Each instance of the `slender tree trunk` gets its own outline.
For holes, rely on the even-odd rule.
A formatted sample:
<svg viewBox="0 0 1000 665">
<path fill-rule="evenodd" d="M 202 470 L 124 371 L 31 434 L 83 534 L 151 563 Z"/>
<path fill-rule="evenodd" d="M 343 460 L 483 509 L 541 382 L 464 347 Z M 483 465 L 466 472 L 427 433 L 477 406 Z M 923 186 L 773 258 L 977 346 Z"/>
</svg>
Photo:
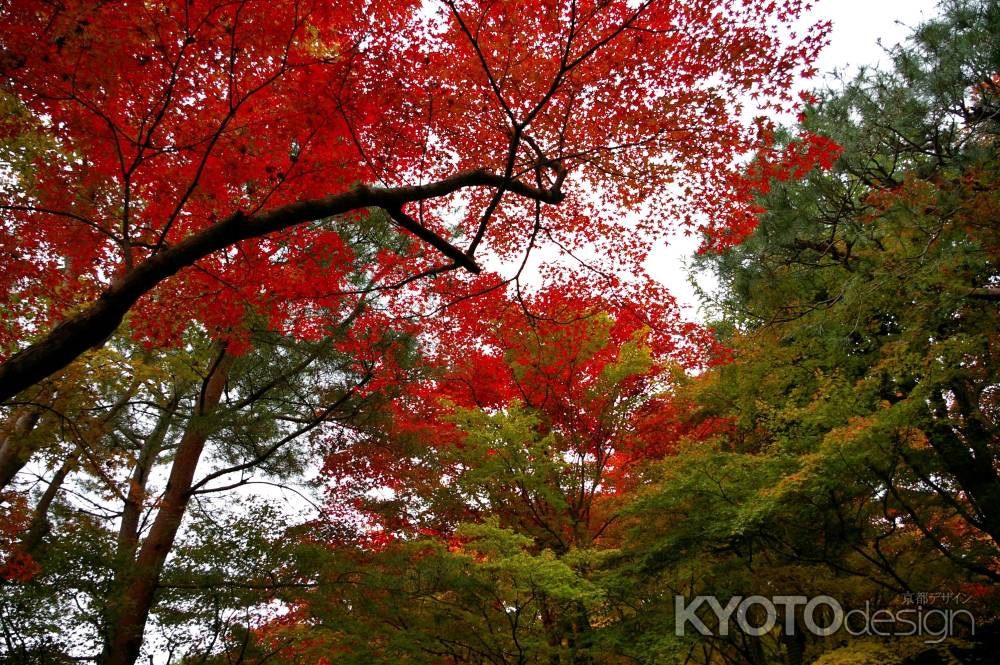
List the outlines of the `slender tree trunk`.
<svg viewBox="0 0 1000 665">
<path fill-rule="evenodd" d="M 0 432 L 0 490 L 6 487 L 16 475 L 29 461 L 38 448 L 39 442 L 30 440 L 29 436 L 41 422 L 55 420 L 57 412 L 61 410 L 59 393 L 51 388 L 45 388 L 32 399 L 37 406 L 29 406 L 15 412 L 7 426 Z M 141 386 L 141 381 L 135 377 L 129 386 L 119 397 L 99 421 L 100 425 L 105 426 L 113 422 L 126 406 Z"/>
<path fill-rule="evenodd" d="M 572 638 L 571 642 L 572 664 L 577 665 L 591 665 L 594 661 L 590 651 L 593 646 L 593 628 L 590 622 L 588 612 L 583 603 L 576 603 L 574 620 L 571 625 L 571 632 Z"/>
<path fill-rule="evenodd" d="M 193 414 L 177 448 L 165 491 L 155 520 L 136 557 L 129 557 L 120 563 L 116 596 L 110 603 L 105 618 L 107 624 L 104 648 L 98 662 L 102 665 L 133 665 L 138 657 L 148 616 L 153 605 L 155 591 L 166 559 L 173 545 L 190 497 L 193 478 L 210 431 L 206 419 L 218 406 L 234 358 L 223 350 L 215 360 L 204 383 Z"/>
<path fill-rule="evenodd" d="M 561 632 L 558 626 L 559 619 L 552 610 L 549 601 L 544 597 L 540 597 L 539 600 L 541 617 L 543 628 L 545 632 L 547 643 L 551 650 L 548 660 L 550 665 L 560 665 L 560 658 L 559 654 L 561 643 Z"/>
<path fill-rule="evenodd" d="M 178 398 L 174 397 L 166 406 L 152 431 L 143 443 L 130 479 L 128 491 L 122 514 L 117 543 L 117 557 L 119 561 L 133 561 L 138 545 L 139 528 L 149 474 L 162 447 L 178 404 Z"/>
<path fill-rule="evenodd" d="M 4 433 L 0 448 L 0 490 L 6 487 L 29 460 L 32 452 L 31 448 L 25 442 L 25 438 L 36 426 L 40 417 L 40 410 L 27 408 L 16 412 L 12 417 L 12 421 Z"/>
<path fill-rule="evenodd" d="M 21 545 L 27 554 L 33 554 L 41 543 L 43 539 L 50 529 L 50 524 L 48 520 L 48 513 L 52 503 L 66 478 L 76 465 L 79 449 L 68 458 L 64 462 L 54 475 L 34 510 L 31 523 L 28 530 L 21 540 Z"/>
<path fill-rule="evenodd" d="M 803 631 L 796 623 L 795 628 L 795 633 L 792 635 L 783 635 L 782 638 L 785 648 L 785 665 L 804 665 L 805 661 L 805 636 Z"/>
<path fill-rule="evenodd" d="M 964 389 L 958 388 L 953 391 L 964 422 L 956 424 L 949 415 L 943 398 L 939 397 L 936 407 L 937 425 L 928 431 L 929 442 L 939 455 L 945 468 L 954 476 L 971 501 L 980 522 L 981 528 L 996 541 L 1000 543 L 1000 477 L 997 472 L 994 451 L 996 443 L 995 437 L 983 423 L 982 417 Z M 961 425 L 960 435 L 954 430 Z"/>
</svg>

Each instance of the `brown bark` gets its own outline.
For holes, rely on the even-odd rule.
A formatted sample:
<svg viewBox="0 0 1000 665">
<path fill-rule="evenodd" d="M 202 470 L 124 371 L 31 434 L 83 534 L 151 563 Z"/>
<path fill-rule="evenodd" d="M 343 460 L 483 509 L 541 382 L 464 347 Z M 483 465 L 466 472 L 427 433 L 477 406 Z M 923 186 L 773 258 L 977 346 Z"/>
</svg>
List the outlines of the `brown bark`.
<svg viewBox="0 0 1000 665">
<path fill-rule="evenodd" d="M 785 649 L 785 665 L 804 665 L 805 661 L 805 649 L 806 645 L 805 640 L 804 630 L 795 623 L 795 632 L 791 635 L 782 635 L 782 639 Z"/>
<path fill-rule="evenodd" d="M 167 405 L 152 431 L 143 443 L 130 479 L 129 488 L 123 510 L 117 543 L 118 557 L 134 557 L 138 542 L 139 528 L 143 504 L 146 497 L 146 487 L 150 471 L 164 441 L 178 403 L 177 398 L 173 398 Z"/>
<path fill-rule="evenodd" d="M 953 392 L 962 420 L 957 422 L 949 417 L 948 409 L 942 396 L 936 396 L 936 423 L 927 431 L 930 444 L 939 454 L 944 467 L 953 475 L 971 502 L 979 519 L 979 526 L 996 541 L 1000 543 L 1000 476 L 997 472 L 994 451 L 996 443 L 994 435 L 983 423 L 983 418 L 964 387 L 955 385 Z M 961 427 L 957 433 L 955 427 Z"/>
<path fill-rule="evenodd" d="M 25 437 L 34 429 L 40 417 L 40 410 L 31 408 L 16 411 L 12 418 L 12 422 L 0 443 L 0 489 L 5 488 L 29 460 L 33 450 L 25 444 Z"/>
<path fill-rule="evenodd" d="M 52 386 L 47 386 L 32 398 L 33 405 L 24 407 L 15 412 L 7 426 L 3 428 L 0 440 L 0 490 L 7 486 L 21 469 L 29 462 L 41 442 L 29 440 L 29 436 L 38 425 L 61 417 L 60 394 L 65 395 L 71 393 L 73 389 L 57 391 Z M 128 404 L 142 383 L 138 378 L 134 378 L 129 386 L 119 397 L 98 422 L 102 426 L 112 423 Z"/>
<path fill-rule="evenodd" d="M 239 212 L 160 251 L 111 284 L 96 301 L 62 322 L 41 340 L 12 356 L 0 365 L 0 401 L 4 401 L 65 367 L 87 350 L 100 346 L 112 335 L 135 302 L 161 282 L 199 260 L 240 241 L 263 236 L 303 223 L 373 207 L 389 211 L 396 223 L 429 244 L 459 267 L 475 272 L 480 270 L 473 257 L 401 212 L 404 204 L 448 195 L 466 188 L 485 187 L 503 188 L 515 194 L 548 203 L 557 204 L 564 198 L 557 185 L 548 190 L 542 190 L 481 170 L 460 173 L 452 177 L 425 185 L 385 188 L 360 185 L 342 193 L 321 198 L 301 201 L 249 216 Z"/>
<path fill-rule="evenodd" d="M 105 619 L 107 624 L 104 648 L 98 662 L 102 665 L 131 665 L 136 661 L 142 644 L 144 630 L 164 563 L 173 545 L 190 497 L 194 475 L 210 432 L 206 420 L 219 404 L 234 358 L 223 350 L 214 362 L 204 383 L 193 414 L 177 448 L 167 483 L 155 520 L 136 557 L 126 555 L 119 563 L 119 573 L 116 577 L 116 596 L 110 603 Z"/>
<path fill-rule="evenodd" d="M 33 554 L 49 531 L 51 526 L 48 519 L 48 514 L 52 503 L 66 478 L 76 465 L 79 452 L 74 452 L 61 466 L 50 481 L 45 491 L 34 509 L 31 523 L 28 530 L 21 540 L 21 547 L 29 554 Z"/>
</svg>

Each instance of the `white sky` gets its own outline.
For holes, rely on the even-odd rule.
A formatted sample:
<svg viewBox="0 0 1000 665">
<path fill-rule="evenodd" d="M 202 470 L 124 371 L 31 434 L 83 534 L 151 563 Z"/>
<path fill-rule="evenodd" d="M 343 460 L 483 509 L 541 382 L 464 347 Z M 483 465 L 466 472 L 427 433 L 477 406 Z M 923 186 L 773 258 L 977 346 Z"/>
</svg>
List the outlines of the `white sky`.
<svg viewBox="0 0 1000 665">
<path fill-rule="evenodd" d="M 831 19 L 833 26 L 829 44 L 816 63 L 821 77 L 837 69 L 852 71 L 859 65 L 888 64 L 888 59 L 881 46 L 890 47 L 904 40 L 916 26 L 923 21 L 936 15 L 937 0 L 817 0 L 805 23 Z M 667 285 L 680 302 L 688 307 L 687 314 L 699 318 L 698 301 L 683 264 L 692 254 L 698 243 L 697 239 L 677 236 L 669 247 L 659 249 L 652 254 L 647 265 L 653 275 Z M 699 276 L 698 282 L 703 288 L 710 289 L 714 286 L 708 276 Z M 817 87 L 822 86 L 822 79 L 816 78 Z"/>
</svg>

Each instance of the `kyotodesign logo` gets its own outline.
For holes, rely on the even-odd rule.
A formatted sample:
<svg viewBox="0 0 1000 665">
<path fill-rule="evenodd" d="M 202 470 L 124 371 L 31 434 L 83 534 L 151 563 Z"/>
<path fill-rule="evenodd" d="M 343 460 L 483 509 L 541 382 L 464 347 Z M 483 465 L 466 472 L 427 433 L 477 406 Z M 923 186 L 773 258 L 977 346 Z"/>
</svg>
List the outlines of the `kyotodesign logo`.
<svg viewBox="0 0 1000 665">
<path fill-rule="evenodd" d="M 726 636 L 730 634 L 732 623 L 747 636 L 761 636 L 770 632 L 781 622 L 784 634 L 793 635 L 802 628 L 814 635 L 822 637 L 832 635 L 843 629 L 853 636 L 928 636 L 927 643 L 938 643 L 962 631 L 975 635 L 975 618 L 968 609 L 946 608 L 905 607 L 898 609 L 872 609 L 867 601 L 864 607 L 847 610 L 834 598 L 824 595 L 814 597 L 782 595 L 769 598 L 758 595 L 730 597 L 724 604 L 715 596 L 699 595 L 688 601 L 686 597 L 679 595 L 675 597 L 675 635 L 684 636 L 690 627 L 702 635 Z M 709 618 L 706 609 L 716 616 L 717 624 L 713 631 L 703 620 Z"/>
</svg>

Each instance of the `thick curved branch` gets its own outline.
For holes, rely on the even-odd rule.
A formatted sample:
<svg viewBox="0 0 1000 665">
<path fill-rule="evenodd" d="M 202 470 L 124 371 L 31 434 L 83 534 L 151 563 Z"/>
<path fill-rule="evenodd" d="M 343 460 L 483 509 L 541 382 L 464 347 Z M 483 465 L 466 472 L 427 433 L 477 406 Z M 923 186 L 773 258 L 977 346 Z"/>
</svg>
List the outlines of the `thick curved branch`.
<svg viewBox="0 0 1000 665">
<path fill-rule="evenodd" d="M 473 274 L 481 273 L 481 267 L 476 263 L 471 255 L 462 251 L 422 225 L 399 208 L 387 208 L 386 211 L 396 224 L 412 233 L 432 246 L 445 256 Z"/>
<path fill-rule="evenodd" d="M 166 279 L 199 260 L 244 240 L 260 237 L 304 223 L 367 208 L 378 207 L 390 212 L 397 223 L 429 244 L 456 263 L 474 272 L 479 271 L 473 257 L 401 212 L 405 204 L 449 195 L 466 188 L 479 187 L 505 188 L 509 192 L 544 203 L 558 204 L 564 197 L 558 186 L 541 189 L 482 170 L 474 170 L 460 173 L 442 180 L 422 185 L 383 188 L 360 185 L 341 193 L 317 199 L 299 201 L 271 210 L 248 216 L 239 212 L 158 252 L 112 283 L 96 301 L 62 322 L 41 340 L 12 356 L 0 365 L 0 401 L 6 400 L 32 385 L 64 368 L 87 350 L 99 346 L 113 334 L 129 310 L 140 298 Z"/>
</svg>

